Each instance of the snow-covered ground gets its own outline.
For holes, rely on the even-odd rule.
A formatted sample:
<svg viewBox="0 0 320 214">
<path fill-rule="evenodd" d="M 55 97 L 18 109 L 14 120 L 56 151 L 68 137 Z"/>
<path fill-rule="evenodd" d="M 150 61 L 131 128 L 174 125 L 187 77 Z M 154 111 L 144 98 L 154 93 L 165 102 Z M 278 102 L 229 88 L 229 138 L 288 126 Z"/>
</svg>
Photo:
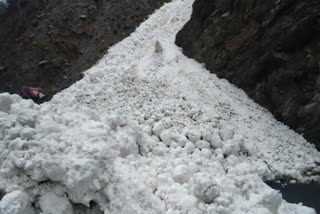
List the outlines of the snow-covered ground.
<svg viewBox="0 0 320 214">
<path fill-rule="evenodd" d="M 175 0 L 161 8 L 146 21 L 129 37 L 111 48 L 102 60 L 86 72 L 86 76 L 82 80 L 55 96 L 52 101 L 39 106 L 16 95 L 0 94 L 0 195 L 4 195 L 0 203 L 0 214 L 32 214 L 41 212 L 47 214 L 98 213 L 99 206 L 105 213 L 120 214 L 150 214 L 199 213 L 240 214 L 244 213 L 261 214 L 307 214 L 315 213 L 313 209 L 285 202 L 279 193 L 266 185 L 262 180 L 282 178 L 289 178 L 293 181 L 302 181 L 318 180 L 320 156 L 313 146 L 281 123 L 276 121 L 269 112 L 254 103 L 239 89 L 209 73 L 202 65 L 184 56 L 174 43 L 175 35 L 191 16 L 193 0 Z M 93 210 L 86 210 L 78 204 L 89 205 L 98 204 Z"/>
</svg>

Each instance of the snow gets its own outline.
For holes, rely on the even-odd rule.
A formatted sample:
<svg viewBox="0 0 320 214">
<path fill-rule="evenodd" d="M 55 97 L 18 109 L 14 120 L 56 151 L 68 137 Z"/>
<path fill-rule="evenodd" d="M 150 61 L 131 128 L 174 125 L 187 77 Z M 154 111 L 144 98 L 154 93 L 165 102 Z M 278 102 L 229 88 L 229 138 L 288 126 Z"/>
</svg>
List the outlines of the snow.
<svg viewBox="0 0 320 214">
<path fill-rule="evenodd" d="M 53 192 L 49 192 L 40 197 L 39 202 L 40 207 L 43 213 L 58 214 L 71 214 L 73 213 L 73 209 L 71 204 L 66 197 L 60 196 Z"/>
<path fill-rule="evenodd" d="M 0 213 L 20 214 L 30 214 L 34 213 L 34 210 L 31 206 L 31 198 L 25 193 L 21 191 L 17 190 L 12 192 L 11 192 L 4 196 L 1 201 L 0 206 Z"/>
<path fill-rule="evenodd" d="M 11 106 L 13 102 L 13 100 L 10 95 L 11 94 L 5 93 L 4 94 L 0 94 L 0 111 L 3 112 L 7 113 L 10 109 Z"/>
<path fill-rule="evenodd" d="M 239 214 L 243 213 L 314 214 L 314 210 L 298 204 L 290 204 L 282 199 L 281 194 L 267 186 L 262 180 L 282 177 L 303 182 L 318 180 L 320 157 L 314 146 L 273 118 L 271 114 L 250 100 L 244 92 L 211 74 L 200 64 L 191 59 L 186 58 L 174 43 L 175 35 L 190 17 L 193 0 L 174 0 L 157 11 L 130 36 L 110 49 L 106 55 L 93 67 L 87 71 L 83 79 L 55 96 L 50 102 L 38 105 L 29 100 L 22 100 L 18 95 L 0 94 L 0 192 L 6 193 L 0 202 L 0 213 L 8 214 L 61 213 L 86 213 L 78 209 L 76 203 L 90 207 L 93 201 L 105 213 L 123 214 L 132 213 L 160 214 L 165 213 L 208 213 Z"/>
</svg>

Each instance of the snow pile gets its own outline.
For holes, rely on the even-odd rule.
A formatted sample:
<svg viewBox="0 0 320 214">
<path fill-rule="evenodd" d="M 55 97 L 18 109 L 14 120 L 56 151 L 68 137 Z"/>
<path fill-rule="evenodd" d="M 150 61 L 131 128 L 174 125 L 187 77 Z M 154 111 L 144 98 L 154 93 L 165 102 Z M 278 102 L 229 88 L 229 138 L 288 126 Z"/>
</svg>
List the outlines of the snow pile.
<svg viewBox="0 0 320 214">
<path fill-rule="evenodd" d="M 238 214 L 245 213 L 260 214 L 315 213 L 312 209 L 285 202 L 279 193 L 266 185 L 262 180 L 283 178 L 306 181 L 319 179 L 319 153 L 301 137 L 277 121 L 266 111 L 254 103 L 240 90 L 211 74 L 195 61 L 186 58 L 174 44 L 175 35 L 189 18 L 191 13 L 192 0 L 175 0 L 161 8 L 144 23 L 129 37 L 113 47 L 99 63 L 88 71 L 83 79 L 59 94 L 50 102 L 39 106 L 15 95 L 0 94 L 0 195 L 4 195 L 0 203 L 0 213 L 9 214 L 53 213 L 58 214 L 85 213 L 112 213 L 116 214 L 139 213 L 158 214 L 188 213 L 192 214 L 205 213 Z"/>
<path fill-rule="evenodd" d="M 41 208 L 46 210 L 47 201 L 51 201 L 55 196 L 59 204 L 69 204 L 65 197 L 65 191 L 73 202 L 88 205 L 93 198 L 101 205 L 107 205 L 108 199 L 96 191 L 103 191 L 110 181 L 113 170 L 113 162 L 119 155 L 122 141 L 117 142 L 115 134 L 122 130 L 117 128 L 117 124 L 111 128 L 111 120 L 104 122 L 100 121 L 93 111 L 87 108 L 71 108 L 66 111 L 58 112 L 52 112 L 45 108 L 41 109 L 30 100 L 22 100 L 14 96 L 10 97 L 7 93 L 0 96 L 1 108 L 7 110 L 10 104 L 9 114 L 2 111 L 0 115 L 1 119 L 1 140 L 0 148 L 1 152 L 0 157 L 1 166 L 0 181 L 0 189 L 10 192 L 5 198 L 25 198 L 26 193 L 18 192 L 21 187 L 32 190 L 27 194 L 32 198 L 42 195 L 39 204 Z M 27 204 L 17 205 L 17 211 L 12 213 L 23 213 Z M 2 205 L 1 200 L 0 209 L 6 209 L 7 204 Z M 131 134 L 128 139 L 134 138 Z M 71 206 L 66 206 L 67 211 Z M 131 130 L 127 127 L 127 131 Z"/>
</svg>

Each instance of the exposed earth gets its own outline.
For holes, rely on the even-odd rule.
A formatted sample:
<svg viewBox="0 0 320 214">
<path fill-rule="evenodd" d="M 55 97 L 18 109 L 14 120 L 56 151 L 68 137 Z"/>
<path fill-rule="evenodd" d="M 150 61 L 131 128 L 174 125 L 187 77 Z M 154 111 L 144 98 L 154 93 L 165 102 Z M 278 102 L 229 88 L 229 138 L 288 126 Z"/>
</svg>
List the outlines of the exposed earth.
<svg viewBox="0 0 320 214">
<path fill-rule="evenodd" d="M 137 0 L 133 1 L 125 0 L 110 0 L 106 1 L 98 0 L 76 0 L 72 1 L 56 0 L 9 0 L 8 8 L 1 7 L 0 14 L 0 92 L 5 92 L 21 94 L 21 87 L 26 86 L 41 87 L 47 96 L 45 100 L 49 100 L 55 94 L 78 80 L 82 77 L 82 72 L 94 65 L 107 51 L 108 48 L 129 35 L 143 21 L 156 9 L 168 0 Z"/>
</svg>

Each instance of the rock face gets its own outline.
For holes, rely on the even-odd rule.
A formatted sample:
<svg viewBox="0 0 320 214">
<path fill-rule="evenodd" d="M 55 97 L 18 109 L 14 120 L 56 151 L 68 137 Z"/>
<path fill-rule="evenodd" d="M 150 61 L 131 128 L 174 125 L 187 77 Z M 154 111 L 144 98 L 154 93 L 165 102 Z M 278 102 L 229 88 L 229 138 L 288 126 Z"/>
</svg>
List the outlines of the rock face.
<svg viewBox="0 0 320 214">
<path fill-rule="evenodd" d="M 150 14 L 168 0 L 138 0 L 134 1 L 124 0 L 78 0 L 74 1 L 54 0 L 8 0 L 7 9 L 2 3 L 0 15 L 0 92 L 21 93 L 21 86 L 31 86 L 43 88 L 44 92 L 50 98 L 53 94 L 70 85 L 81 78 L 81 72 L 89 68 L 101 58 L 106 52 L 109 47 L 126 37 Z"/>
<path fill-rule="evenodd" d="M 177 36 L 176 43 L 183 48 L 186 55 L 206 64 L 207 68 L 212 72 L 245 90 L 247 94 L 257 102 L 271 111 L 279 119 L 298 132 L 303 134 L 307 140 L 315 144 L 320 150 L 320 22 L 320 1 L 316 0 L 299 1 L 295 0 L 272 0 L 268 1 L 258 0 L 195 0 L 193 14 L 191 19 Z"/>
</svg>

